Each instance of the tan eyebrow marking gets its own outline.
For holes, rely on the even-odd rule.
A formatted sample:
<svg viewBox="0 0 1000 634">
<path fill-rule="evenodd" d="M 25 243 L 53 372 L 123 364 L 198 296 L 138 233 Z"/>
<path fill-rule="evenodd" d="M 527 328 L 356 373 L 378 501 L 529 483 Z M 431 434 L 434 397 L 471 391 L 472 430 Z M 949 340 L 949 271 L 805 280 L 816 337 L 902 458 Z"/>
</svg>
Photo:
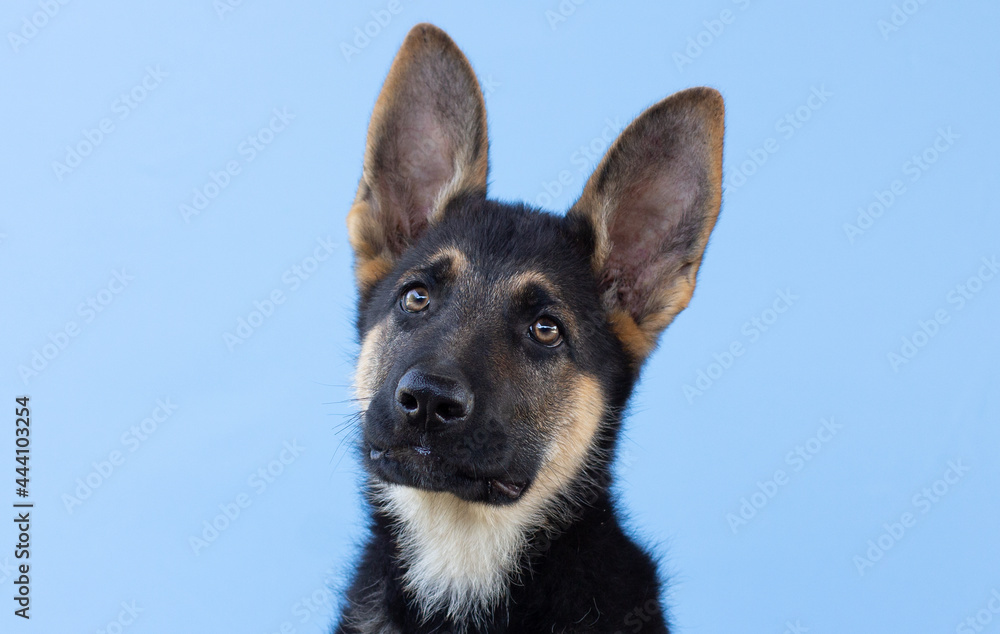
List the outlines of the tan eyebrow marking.
<svg viewBox="0 0 1000 634">
<path fill-rule="evenodd" d="M 536 270 L 528 270 L 517 274 L 513 276 L 506 282 L 510 293 L 514 295 L 520 292 L 528 286 L 533 285 L 540 286 L 548 295 L 557 300 L 561 300 L 561 294 L 549 278 L 543 273 Z M 560 310 L 556 316 L 566 322 L 566 326 L 572 329 L 577 325 L 571 310 Z"/>
<path fill-rule="evenodd" d="M 547 276 L 540 272 L 533 270 L 529 270 L 517 274 L 509 279 L 509 285 L 512 292 L 518 292 L 530 284 L 534 284 L 540 286 L 549 294 L 554 297 L 559 297 L 559 294 Z"/>
<path fill-rule="evenodd" d="M 468 272 L 470 268 L 469 261 L 462 251 L 456 247 L 452 246 L 446 246 L 434 253 L 427 259 L 432 266 L 444 260 L 450 260 L 449 274 L 455 277 Z"/>
<path fill-rule="evenodd" d="M 454 246 L 447 246 L 435 252 L 418 265 L 406 271 L 401 275 L 401 279 L 415 276 L 420 271 L 434 266 L 444 261 L 448 261 L 449 265 L 447 273 L 451 278 L 456 278 L 470 271 L 471 267 L 467 258 L 463 252 Z"/>
</svg>

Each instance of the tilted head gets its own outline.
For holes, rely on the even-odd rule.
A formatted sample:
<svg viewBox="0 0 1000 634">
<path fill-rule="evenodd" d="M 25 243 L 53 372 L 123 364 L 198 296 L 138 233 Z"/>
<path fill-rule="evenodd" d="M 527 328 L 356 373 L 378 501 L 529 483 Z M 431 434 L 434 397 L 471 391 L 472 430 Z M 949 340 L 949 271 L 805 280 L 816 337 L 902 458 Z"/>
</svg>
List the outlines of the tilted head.
<svg viewBox="0 0 1000 634">
<path fill-rule="evenodd" d="M 680 92 L 649 108 L 624 130 L 587 182 L 582 196 L 564 217 L 487 199 L 487 119 L 478 82 L 466 58 L 445 33 L 427 24 L 415 26 L 402 45 L 375 106 L 368 134 L 362 179 L 348 221 L 360 296 L 359 333 L 363 344 L 356 381 L 364 407 L 363 440 L 371 474 L 389 482 L 452 493 L 466 500 L 504 505 L 520 498 L 547 466 L 558 465 L 559 477 L 569 479 L 585 458 L 606 415 L 623 405 L 636 373 L 662 331 L 690 300 L 702 255 L 720 206 L 723 101 L 716 91 L 701 87 Z"/>
<path fill-rule="evenodd" d="M 468 61 L 444 31 L 425 24 L 413 27 L 397 55 L 375 107 L 368 134 L 362 179 L 348 221 L 360 298 L 358 325 L 362 347 L 355 381 L 364 412 L 362 422 L 364 462 L 374 484 L 410 496 L 431 492 L 442 505 L 464 504 L 462 514 L 524 513 L 524 519 L 544 516 L 547 507 L 585 477 L 605 474 L 622 409 L 639 369 L 665 327 L 689 303 L 702 255 L 720 207 L 723 101 L 716 91 L 702 87 L 677 93 L 649 108 L 625 129 L 590 177 L 579 200 L 564 216 L 486 199 L 488 134 L 482 93 Z"/>
</svg>

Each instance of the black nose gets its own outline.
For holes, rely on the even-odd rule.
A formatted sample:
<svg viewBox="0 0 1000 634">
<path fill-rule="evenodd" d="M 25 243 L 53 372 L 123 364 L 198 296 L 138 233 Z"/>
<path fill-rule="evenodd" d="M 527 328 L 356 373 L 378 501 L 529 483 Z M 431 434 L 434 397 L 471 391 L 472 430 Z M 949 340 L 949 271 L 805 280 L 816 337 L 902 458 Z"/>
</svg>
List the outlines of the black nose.
<svg viewBox="0 0 1000 634">
<path fill-rule="evenodd" d="M 411 367 L 399 381 L 395 394 L 397 410 L 402 413 L 409 423 L 430 431 L 438 431 L 464 421 L 471 413 L 473 405 L 473 396 L 465 381 L 454 374 L 442 372 L 430 372 Z"/>
</svg>

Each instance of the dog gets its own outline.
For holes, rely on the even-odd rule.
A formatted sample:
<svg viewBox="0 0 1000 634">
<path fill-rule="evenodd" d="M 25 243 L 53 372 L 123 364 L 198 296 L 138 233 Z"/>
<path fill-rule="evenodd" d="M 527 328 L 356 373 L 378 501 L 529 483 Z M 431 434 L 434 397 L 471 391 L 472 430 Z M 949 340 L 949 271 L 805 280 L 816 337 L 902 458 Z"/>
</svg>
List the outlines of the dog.
<svg viewBox="0 0 1000 634">
<path fill-rule="evenodd" d="M 357 328 L 360 346 L 355 377 L 364 496 L 370 511 L 370 529 L 334 633 L 477 633 L 668 632 L 655 558 L 623 531 L 612 492 L 612 466 L 625 408 L 641 368 L 664 329 L 689 302 L 706 245 L 720 209 L 724 112 L 722 95 L 710 88 L 685 89 L 649 107 L 621 132 L 589 178 L 578 201 L 563 215 L 487 198 L 488 142 L 484 97 L 469 61 L 445 32 L 423 23 L 409 31 L 381 89 L 370 121 L 359 188 L 347 218 L 358 296 Z"/>
</svg>

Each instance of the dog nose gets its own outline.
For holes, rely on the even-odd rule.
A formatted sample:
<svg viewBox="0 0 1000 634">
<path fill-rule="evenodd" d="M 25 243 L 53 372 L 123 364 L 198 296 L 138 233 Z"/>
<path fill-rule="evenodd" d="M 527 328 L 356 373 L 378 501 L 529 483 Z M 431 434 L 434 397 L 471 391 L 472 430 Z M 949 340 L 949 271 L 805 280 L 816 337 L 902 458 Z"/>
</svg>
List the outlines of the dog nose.
<svg viewBox="0 0 1000 634">
<path fill-rule="evenodd" d="M 396 407 L 410 424 L 423 428 L 428 431 L 438 431 L 462 422 L 470 415 L 473 405 L 473 395 L 464 380 L 454 375 L 426 372 L 412 367 L 400 380 L 395 393 Z"/>
</svg>

